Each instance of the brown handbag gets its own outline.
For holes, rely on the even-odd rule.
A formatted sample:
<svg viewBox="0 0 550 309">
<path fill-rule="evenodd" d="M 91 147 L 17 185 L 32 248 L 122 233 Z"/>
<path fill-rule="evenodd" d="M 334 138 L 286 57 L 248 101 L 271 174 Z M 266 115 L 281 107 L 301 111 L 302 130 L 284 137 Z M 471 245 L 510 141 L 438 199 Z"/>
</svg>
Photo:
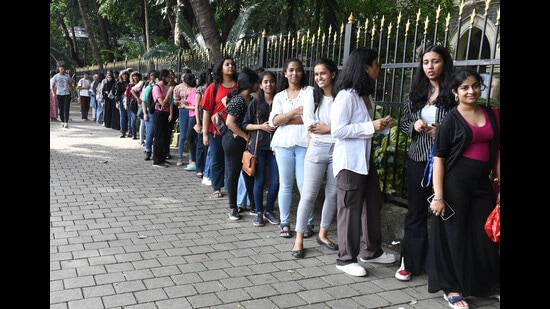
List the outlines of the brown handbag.
<svg viewBox="0 0 550 309">
<path fill-rule="evenodd" d="M 250 151 L 248 147 L 248 142 L 242 156 L 242 169 L 246 174 L 250 176 L 254 176 L 255 174 L 256 162 L 256 156 L 250 152 Z M 257 150 L 257 148 L 259 136 L 259 130 L 257 130 L 257 136 L 255 146 L 255 153 Z M 250 141 L 250 131 L 248 134 Z"/>
</svg>

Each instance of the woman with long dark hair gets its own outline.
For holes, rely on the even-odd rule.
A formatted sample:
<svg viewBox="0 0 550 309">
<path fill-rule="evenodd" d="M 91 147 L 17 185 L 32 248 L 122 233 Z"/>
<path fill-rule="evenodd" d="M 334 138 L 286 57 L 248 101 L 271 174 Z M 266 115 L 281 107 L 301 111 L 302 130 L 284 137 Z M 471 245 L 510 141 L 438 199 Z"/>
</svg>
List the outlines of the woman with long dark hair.
<svg viewBox="0 0 550 309">
<path fill-rule="evenodd" d="M 336 214 L 336 180 L 333 174 L 333 152 L 335 140 L 331 135 L 331 123 L 330 118 L 333 101 L 336 94 L 333 90 L 333 82 L 338 74 L 338 67 L 331 59 L 321 58 L 314 64 L 314 73 L 315 85 L 311 96 L 305 101 L 303 109 L 303 117 L 304 125 L 309 131 L 308 146 L 304 162 L 304 182 L 300 201 L 297 209 L 296 230 L 296 238 L 291 253 L 294 258 L 304 258 L 303 239 L 311 236 L 314 232 L 307 225 L 308 218 L 314 209 L 315 203 L 324 180 L 326 179 L 319 234 L 316 240 L 318 244 L 322 245 L 331 250 L 338 250 L 338 246 L 328 238 L 328 229 Z"/>
<path fill-rule="evenodd" d="M 425 173 L 425 169 L 434 141 L 437 126 L 443 119 L 450 109 L 456 106 L 448 82 L 453 71 L 453 62 L 449 51 L 441 45 L 434 45 L 427 48 L 422 54 L 413 79 L 408 99 L 404 105 L 404 115 L 399 125 L 399 129 L 411 139 L 408 155 L 406 173 L 407 171 L 408 203 L 408 210 L 404 222 L 404 233 L 401 250 L 401 264 L 394 277 L 401 281 L 409 281 L 412 275 L 418 275 L 426 268 L 428 249 L 428 215 L 426 211 L 427 199 L 432 193 L 432 186 L 427 182 L 431 175 L 427 175 L 422 184 Z"/>
<path fill-rule="evenodd" d="M 335 84 L 336 97 L 333 102 L 331 114 L 331 133 L 335 140 L 333 156 L 338 159 L 333 161 L 333 172 L 337 180 L 337 225 L 339 249 L 335 267 L 352 276 L 367 276 L 367 271 L 357 262 L 358 258 L 363 262 L 389 264 L 396 262 L 394 255 L 385 253 L 382 248 L 381 214 L 382 198 L 377 169 L 371 154 L 374 133 L 388 134 L 394 123 L 391 116 L 374 120 L 375 110 L 373 96 L 381 65 L 378 61 L 378 52 L 369 48 L 361 47 L 354 50 L 346 60 Z"/>
<path fill-rule="evenodd" d="M 430 210 L 434 216 L 431 221 L 431 231 L 428 255 L 428 292 L 433 293 L 443 291 L 443 297 L 453 309 L 468 308 L 467 296 L 500 298 L 500 243 L 492 242 L 487 235 L 484 226 L 486 219 L 497 203 L 500 204 L 500 193 L 495 193 L 490 175 L 499 179 L 500 175 L 500 129 L 497 121 L 498 113 L 478 101 L 485 86 L 481 75 L 475 70 L 465 69 L 454 72 L 451 77 L 450 86 L 458 105 L 450 111 L 438 127 L 435 139 L 433 171 L 433 182 L 434 196 L 429 205 Z"/>
<path fill-rule="evenodd" d="M 217 62 L 214 68 L 214 82 L 207 87 L 201 101 L 201 105 L 203 110 L 203 144 L 210 148 L 211 162 L 211 185 L 213 189 L 213 197 L 218 198 L 224 197 L 220 189 L 224 186 L 224 178 L 227 178 L 228 171 L 225 165 L 224 151 L 222 145 L 222 133 L 218 132 L 211 120 L 211 116 L 215 113 L 221 112 L 225 121 L 227 114 L 225 112 L 227 100 L 226 96 L 237 87 L 238 74 L 236 70 L 236 66 L 233 58 L 226 56 Z"/>
<path fill-rule="evenodd" d="M 290 212 L 295 178 L 298 189 L 301 195 L 304 178 L 304 159 L 307 147 L 307 137 L 302 118 L 304 101 L 311 95 L 313 88 L 307 84 L 307 79 L 301 59 L 291 58 L 284 63 L 284 77 L 280 83 L 279 92 L 275 95 L 269 119 L 269 124 L 274 127 L 278 127 L 273 136 L 271 146 L 275 152 L 279 172 L 280 184 L 278 199 L 280 218 L 280 237 L 291 238 L 292 234 L 290 223 Z M 308 227 L 313 230 L 313 211 L 308 219 Z"/>
<path fill-rule="evenodd" d="M 270 145 L 274 131 L 275 133 L 276 128 L 269 125 L 269 116 L 275 94 L 276 84 L 276 76 L 274 72 L 270 71 L 264 71 L 260 76 L 260 83 L 257 97 L 251 101 L 243 121 L 242 126 L 250 133 L 249 149 L 256 157 L 256 172 L 254 178 L 254 189 L 255 217 L 253 221 L 253 226 L 260 227 L 265 225 L 264 218 L 271 224 L 276 225 L 280 224 L 280 220 L 274 212 L 274 208 L 279 188 L 279 176 L 277 163 L 274 152 Z M 268 186 L 265 207 L 263 206 L 264 194 L 264 188 L 266 180 L 266 175 L 268 175 Z"/>
<path fill-rule="evenodd" d="M 238 77 L 237 88 L 230 92 L 227 97 L 227 105 L 226 109 L 227 117 L 226 122 L 228 129 L 222 137 L 222 145 L 228 165 L 229 174 L 226 182 L 230 208 L 229 219 L 234 220 L 240 219 L 237 203 L 238 181 L 240 174 L 243 174 L 247 192 L 250 202 L 251 207 L 255 207 L 253 192 L 254 177 L 247 174 L 243 173 L 241 159 L 250 137 L 245 129 L 242 128 L 242 123 L 249 104 L 252 98 L 251 93 L 256 92 L 259 86 L 259 77 L 256 72 L 248 68 L 243 68 Z"/>
</svg>

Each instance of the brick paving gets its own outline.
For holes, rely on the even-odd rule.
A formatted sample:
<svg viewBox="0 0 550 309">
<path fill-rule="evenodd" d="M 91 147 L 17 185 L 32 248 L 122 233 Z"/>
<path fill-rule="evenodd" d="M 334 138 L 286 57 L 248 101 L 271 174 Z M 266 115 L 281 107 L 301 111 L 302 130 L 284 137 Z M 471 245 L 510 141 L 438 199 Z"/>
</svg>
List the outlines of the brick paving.
<svg viewBox="0 0 550 309">
<path fill-rule="evenodd" d="M 239 221 L 229 221 L 227 198 L 213 198 L 211 187 L 202 185 L 195 174 L 175 165 L 176 157 L 169 168 L 152 168 L 152 161 L 144 161 L 143 148 L 132 138 L 119 138 L 119 132 L 95 123 L 80 121 L 77 103 L 71 104 L 71 121 L 68 129 L 60 128 L 60 122 L 50 122 L 50 309 L 67 309 L 125 308 L 130 309 L 209 308 L 386 308 L 406 309 L 449 308 L 440 293 L 427 293 L 427 275 L 414 276 L 410 282 L 398 282 L 393 276 L 398 266 L 362 263 L 368 271 L 367 277 L 352 277 L 335 268 L 336 253 L 318 245 L 314 236 L 304 241 L 305 258 L 298 260 L 289 255 L 294 240 L 279 237 L 279 227 L 268 223 L 263 227 L 253 227 L 253 216 L 245 213 Z M 470 308 L 490 309 L 501 307 L 497 299 L 469 298 Z M 293 201 L 291 223 L 294 228 L 297 201 Z M 385 250 L 399 256 L 398 248 L 386 245 Z M 336 241 L 335 223 L 328 234 Z M 316 224 L 321 212 L 316 209 Z M 178 150 L 172 149 L 171 153 L 175 158 Z"/>
</svg>

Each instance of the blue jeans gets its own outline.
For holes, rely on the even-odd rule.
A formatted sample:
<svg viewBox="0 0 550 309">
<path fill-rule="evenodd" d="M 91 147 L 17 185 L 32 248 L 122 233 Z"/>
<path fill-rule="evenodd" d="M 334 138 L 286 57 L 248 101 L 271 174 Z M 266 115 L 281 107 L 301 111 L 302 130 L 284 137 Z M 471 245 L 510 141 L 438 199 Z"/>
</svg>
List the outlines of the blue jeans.
<svg viewBox="0 0 550 309">
<path fill-rule="evenodd" d="M 154 114 L 150 113 L 146 113 L 148 114 L 148 119 L 147 121 L 143 120 L 141 121 L 145 123 L 146 137 L 145 151 L 149 153 L 153 152 L 152 151 L 153 140 L 154 134 L 154 126 L 153 119 Z"/>
<path fill-rule="evenodd" d="M 299 204 L 297 210 L 297 215 L 295 231 L 299 233 L 305 233 L 307 230 L 307 225 L 313 225 L 307 221 L 313 216 L 315 203 L 324 179 L 326 175 L 325 193 L 325 197 L 322 209 L 321 220 L 320 226 L 325 229 L 328 229 L 336 214 L 337 206 L 336 208 L 337 195 L 336 178 L 334 178 L 332 165 L 333 157 L 334 144 L 325 143 L 311 140 L 307 150 L 304 162 L 304 179 L 305 179 Z"/>
<path fill-rule="evenodd" d="M 257 212 L 262 213 L 265 211 L 272 213 L 274 209 L 275 202 L 279 191 L 279 174 L 277 162 L 273 151 L 269 149 L 261 149 L 254 152 L 256 156 L 257 160 L 254 187 L 254 197 L 256 209 Z M 266 178 L 268 176 L 267 183 L 268 181 L 267 200 L 264 208 L 263 206 L 264 188 Z"/>
<path fill-rule="evenodd" d="M 205 166 L 203 176 L 205 178 L 211 179 L 211 147 L 206 147 L 205 162 Z"/>
<path fill-rule="evenodd" d="M 105 101 L 101 102 L 97 102 L 96 116 L 95 116 L 97 124 L 98 123 L 102 123 L 104 120 L 104 109 Z"/>
<path fill-rule="evenodd" d="M 133 133 L 134 134 L 138 133 L 137 132 L 136 129 L 136 115 L 129 109 L 125 112 L 127 112 L 127 119 L 128 127 L 128 131 Z"/>
<path fill-rule="evenodd" d="M 186 139 L 188 127 L 189 119 L 189 110 L 185 108 L 180 108 L 178 109 L 179 113 L 179 129 L 178 150 L 178 158 L 182 158 L 183 157 L 184 145 Z"/>
<path fill-rule="evenodd" d="M 237 193 L 237 205 L 240 207 L 246 207 L 250 206 L 250 200 L 247 195 L 247 191 L 245 183 L 243 174 L 241 172 L 238 180 Z"/>
<path fill-rule="evenodd" d="M 90 92 L 90 101 L 91 115 L 94 120 L 96 117 L 97 112 L 97 108 L 98 102 L 97 102 L 95 94 L 91 94 Z"/>
<path fill-rule="evenodd" d="M 306 147 L 298 146 L 293 146 L 291 147 L 274 147 L 275 155 L 277 162 L 279 172 L 280 186 L 278 196 L 278 200 L 281 223 L 279 227 L 290 226 L 290 211 L 292 199 L 292 192 L 295 178 L 300 195 L 302 191 L 304 170 L 304 160 L 306 153 Z M 308 224 L 313 225 L 313 214 L 309 220 Z"/>
</svg>

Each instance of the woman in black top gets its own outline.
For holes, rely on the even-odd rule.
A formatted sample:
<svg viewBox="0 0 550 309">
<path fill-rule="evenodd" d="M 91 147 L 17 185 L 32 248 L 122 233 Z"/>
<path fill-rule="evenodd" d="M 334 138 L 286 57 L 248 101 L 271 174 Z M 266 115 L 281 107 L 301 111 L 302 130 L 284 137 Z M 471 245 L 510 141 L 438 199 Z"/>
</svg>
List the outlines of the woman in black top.
<svg viewBox="0 0 550 309">
<path fill-rule="evenodd" d="M 108 128 L 112 127 L 113 112 L 115 103 L 114 97 L 109 98 L 109 94 L 113 88 L 116 82 L 112 71 L 107 71 L 106 80 L 107 81 L 102 89 L 104 101 L 104 126 Z"/>
<path fill-rule="evenodd" d="M 256 172 L 254 178 L 254 196 L 256 215 L 253 225 L 259 227 L 264 225 L 264 219 L 274 225 L 280 224 L 280 219 L 274 214 L 274 208 L 279 189 L 279 178 L 277 162 L 273 151 L 270 146 L 272 137 L 277 127 L 271 127 L 268 120 L 276 90 L 276 76 L 274 72 L 270 71 L 264 71 L 260 76 L 260 84 L 257 97 L 252 100 L 248 108 L 241 127 L 251 132 L 251 136 L 249 146 L 252 153 L 256 155 Z M 267 199 L 264 207 L 263 205 L 264 189 L 266 174 L 269 174 L 267 194 Z M 258 138 L 257 149 L 256 148 L 256 138 Z"/>
<path fill-rule="evenodd" d="M 484 225 L 489 214 L 500 200 L 500 193 L 495 192 L 490 178 L 491 174 L 498 179 L 500 175 L 500 130 L 497 119 L 498 112 L 477 102 L 485 86 L 482 77 L 477 71 L 467 69 L 454 72 L 451 82 L 451 89 L 459 105 L 450 111 L 438 128 L 435 139 L 433 177 L 434 197 L 428 207 L 434 216 L 431 221 L 431 231 L 429 248 L 428 291 L 432 293 L 443 291 L 444 297 L 452 308 L 469 308 L 465 297 L 500 297 L 500 248 L 499 243 L 492 242 L 485 232 Z M 454 215 L 450 216 L 450 208 L 454 208 Z"/>
<path fill-rule="evenodd" d="M 404 222 L 404 234 L 401 251 L 401 265 L 395 274 L 395 278 L 401 281 L 409 281 L 412 275 L 419 275 L 426 267 L 428 248 L 428 228 L 427 199 L 432 193 L 432 185 L 426 185 L 429 175 L 424 180 L 425 186 L 420 185 L 424 176 L 424 172 L 434 140 L 437 124 L 441 122 L 450 109 L 456 105 L 448 85 L 448 81 L 453 71 L 453 63 L 450 53 L 442 45 L 434 45 L 426 49 L 422 55 L 414 76 L 408 99 L 404 106 L 404 117 L 399 126 L 400 130 L 411 138 L 407 163 L 408 209 Z"/>
<path fill-rule="evenodd" d="M 243 153 L 249 140 L 248 132 L 241 127 L 247 108 L 252 98 L 251 93 L 256 92 L 259 86 L 259 77 L 256 72 L 248 68 L 243 68 L 238 76 L 237 87 L 227 95 L 227 106 L 225 111 L 227 114 L 226 122 L 228 129 L 222 137 L 222 145 L 228 165 L 229 174 L 226 182 L 230 209 L 229 220 L 239 220 L 240 218 L 237 207 L 237 191 L 239 177 L 242 172 L 242 165 L 241 161 Z M 243 174 L 251 207 L 255 207 L 253 191 L 254 178 L 244 173 Z"/>
</svg>

